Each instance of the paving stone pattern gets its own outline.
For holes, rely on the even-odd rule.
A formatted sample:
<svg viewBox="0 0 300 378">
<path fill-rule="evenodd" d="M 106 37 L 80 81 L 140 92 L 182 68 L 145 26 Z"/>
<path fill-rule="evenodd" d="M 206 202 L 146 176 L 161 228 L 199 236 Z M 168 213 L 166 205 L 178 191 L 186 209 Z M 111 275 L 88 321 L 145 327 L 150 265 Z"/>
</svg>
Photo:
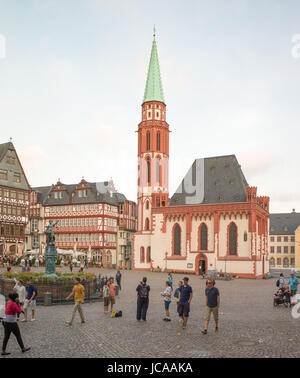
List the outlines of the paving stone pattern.
<svg viewBox="0 0 300 378">
<path fill-rule="evenodd" d="M 174 299 L 170 307 L 172 322 L 163 322 L 164 307 L 160 292 L 164 289 L 167 275 L 163 273 L 149 273 L 130 271 L 122 271 L 122 289 L 116 301 L 116 310 L 122 310 L 123 314 L 122 318 L 111 318 L 103 313 L 103 302 L 86 303 L 83 307 L 87 323 L 81 325 L 78 312 L 72 327 L 64 324 L 71 316 L 72 305 L 37 306 L 36 322 L 19 323 L 23 340 L 33 350 L 23 355 L 19 350 L 13 334 L 6 349 L 13 354 L 1 358 L 20 357 L 24 358 L 37 357 L 122 357 L 126 358 L 157 357 L 195 358 L 200 357 L 259 357 L 263 358 L 280 357 L 300 357 L 300 319 L 292 318 L 290 309 L 281 306 L 273 307 L 273 299 L 276 279 L 260 280 L 237 279 L 230 281 L 216 281 L 221 294 L 221 299 L 219 332 L 215 334 L 213 316 L 207 336 L 200 333 L 204 325 L 205 306 L 204 297 L 205 281 L 201 278 L 190 275 L 190 283 L 193 288 L 193 297 L 187 329 L 183 330 L 179 323 Z M 145 273 L 151 287 L 149 308 L 146 322 L 136 322 L 136 286 Z M 102 274 L 115 276 L 116 271 L 102 270 Z M 174 275 L 175 287 L 182 275 Z M 0 339 L 2 344 L 3 336 L 3 327 L 0 327 Z M 99 270 L 89 268 L 89 271 L 99 274 Z"/>
</svg>

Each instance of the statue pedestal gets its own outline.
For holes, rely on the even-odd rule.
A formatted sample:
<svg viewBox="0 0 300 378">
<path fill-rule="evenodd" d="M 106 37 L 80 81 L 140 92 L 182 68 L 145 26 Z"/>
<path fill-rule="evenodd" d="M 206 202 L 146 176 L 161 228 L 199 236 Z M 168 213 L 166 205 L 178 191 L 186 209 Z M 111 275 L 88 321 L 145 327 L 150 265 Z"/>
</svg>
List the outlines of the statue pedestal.
<svg viewBox="0 0 300 378">
<path fill-rule="evenodd" d="M 55 245 L 48 245 L 45 250 L 44 256 L 45 260 L 45 264 L 46 268 L 44 276 L 51 277 L 57 278 L 56 271 L 57 251 Z"/>
</svg>

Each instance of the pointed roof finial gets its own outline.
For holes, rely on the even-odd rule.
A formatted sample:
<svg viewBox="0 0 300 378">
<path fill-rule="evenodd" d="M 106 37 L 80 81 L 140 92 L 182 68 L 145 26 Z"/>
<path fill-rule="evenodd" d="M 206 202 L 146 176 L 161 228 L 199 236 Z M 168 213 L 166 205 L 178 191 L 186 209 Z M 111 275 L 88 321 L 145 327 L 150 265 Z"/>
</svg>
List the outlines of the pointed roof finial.
<svg viewBox="0 0 300 378">
<path fill-rule="evenodd" d="M 153 31 L 153 35 L 155 41 L 156 32 L 155 25 L 155 24 L 154 23 Z"/>
<path fill-rule="evenodd" d="M 10 137 L 10 142 L 12 142 L 12 137 Z"/>
</svg>

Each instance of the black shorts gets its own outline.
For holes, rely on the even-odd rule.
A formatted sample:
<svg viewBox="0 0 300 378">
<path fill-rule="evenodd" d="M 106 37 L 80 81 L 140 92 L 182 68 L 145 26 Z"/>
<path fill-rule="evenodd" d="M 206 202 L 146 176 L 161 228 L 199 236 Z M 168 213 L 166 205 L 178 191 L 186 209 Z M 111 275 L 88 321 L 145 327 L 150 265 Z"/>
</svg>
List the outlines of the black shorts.
<svg viewBox="0 0 300 378">
<path fill-rule="evenodd" d="M 177 309 L 179 316 L 180 316 L 184 315 L 182 316 L 187 317 L 189 316 L 190 308 L 190 304 L 188 303 L 179 303 L 178 302 Z"/>
</svg>

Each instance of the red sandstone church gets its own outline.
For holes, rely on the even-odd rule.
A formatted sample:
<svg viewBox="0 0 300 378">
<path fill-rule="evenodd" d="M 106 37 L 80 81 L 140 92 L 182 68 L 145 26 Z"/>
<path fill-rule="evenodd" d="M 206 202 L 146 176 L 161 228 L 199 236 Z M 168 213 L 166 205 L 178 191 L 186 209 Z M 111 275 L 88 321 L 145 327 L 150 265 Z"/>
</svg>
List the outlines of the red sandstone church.
<svg viewBox="0 0 300 378">
<path fill-rule="evenodd" d="M 156 42 L 154 37 L 142 109 L 142 120 L 138 127 L 138 192 L 137 196 L 138 214 L 138 226 L 133 242 L 133 268 L 137 270 L 151 270 L 159 268 L 164 271 L 168 271 L 192 274 L 211 271 L 221 271 L 238 275 L 239 277 L 260 278 L 269 270 L 268 245 L 269 197 L 257 196 L 257 187 L 249 187 L 235 155 L 211 157 L 195 160 L 173 196 L 169 199 L 168 181 L 169 141 L 169 126 L 166 120 L 166 106 L 163 94 Z"/>
</svg>

